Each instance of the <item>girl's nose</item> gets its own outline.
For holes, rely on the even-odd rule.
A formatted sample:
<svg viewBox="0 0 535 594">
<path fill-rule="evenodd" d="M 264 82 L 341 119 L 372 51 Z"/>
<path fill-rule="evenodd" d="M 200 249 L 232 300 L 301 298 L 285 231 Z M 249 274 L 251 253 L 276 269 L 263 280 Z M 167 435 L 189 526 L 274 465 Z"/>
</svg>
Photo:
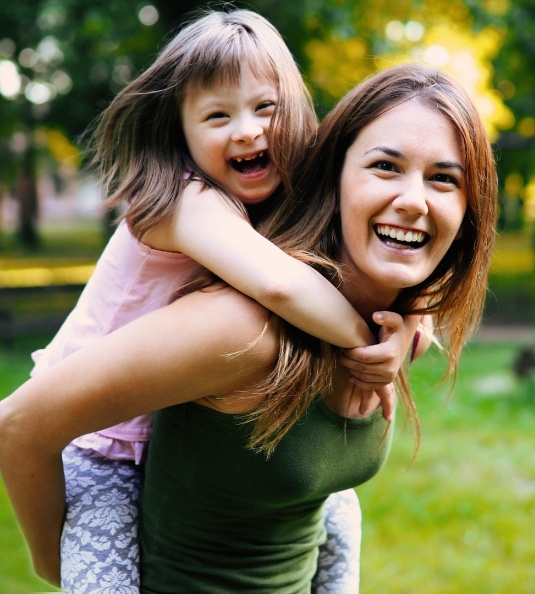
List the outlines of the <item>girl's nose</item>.
<svg viewBox="0 0 535 594">
<path fill-rule="evenodd" d="M 252 142 L 264 133 L 264 129 L 252 115 L 244 115 L 237 120 L 232 133 L 231 138 L 234 142 Z"/>
<path fill-rule="evenodd" d="M 393 205 L 396 210 L 404 211 L 410 215 L 416 215 L 423 216 L 428 213 L 428 208 L 425 184 L 423 180 L 419 179 L 420 180 L 407 180 L 394 200 Z"/>
</svg>

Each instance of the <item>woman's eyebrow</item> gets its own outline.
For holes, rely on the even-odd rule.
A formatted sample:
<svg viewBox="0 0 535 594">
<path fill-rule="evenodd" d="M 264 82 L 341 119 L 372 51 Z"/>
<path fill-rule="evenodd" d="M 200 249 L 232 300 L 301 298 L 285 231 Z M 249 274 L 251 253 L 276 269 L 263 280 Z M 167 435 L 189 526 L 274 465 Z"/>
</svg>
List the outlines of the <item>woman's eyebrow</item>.
<svg viewBox="0 0 535 594">
<path fill-rule="evenodd" d="M 401 152 L 386 146 L 378 146 L 374 147 L 366 152 L 365 155 L 375 152 L 381 152 L 390 156 L 402 159 L 407 157 Z M 457 169 L 464 174 L 465 170 L 464 167 L 459 163 L 455 161 L 440 161 L 433 164 L 436 168 L 447 169 Z"/>
<path fill-rule="evenodd" d="M 465 171 L 464 167 L 459 164 L 459 163 L 452 161 L 446 161 L 442 162 L 438 162 L 434 164 L 437 168 L 446 169 L 456 169 L 460 170 L 460 172 L 464 173 Z"/>
<path fill-rule="evenodd" d="M 398 151 L 386 146 L 376 146 L 366 152 L 365 155 L 367 155 L 373 152 L 381 152 L 393 157 L 400 158 L 404 158 L 404 154 Z"/>
</svg>

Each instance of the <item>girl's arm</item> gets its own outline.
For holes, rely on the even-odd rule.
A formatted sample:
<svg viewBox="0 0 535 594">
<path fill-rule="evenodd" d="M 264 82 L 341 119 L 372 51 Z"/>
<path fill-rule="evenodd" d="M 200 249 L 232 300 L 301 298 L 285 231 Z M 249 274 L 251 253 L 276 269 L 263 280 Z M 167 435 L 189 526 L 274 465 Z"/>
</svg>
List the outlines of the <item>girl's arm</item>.
<svg viewBox="0 0 535 594">
<path fill-rule="evenodd" d="M 65 498 L 61 451 L 74 437 L 103 428 L 148 412 L 175 404 L 195 400 L 214 394 L 228 394 L 247 386 L 269 371 L 277 354 L 278 341 L 274 332 L 267 331 L 257 340 L 270 314 L 252 300 L 232 289 L 218 291 L 193 293 L 114 332 L 96 343 L 73 354 L 27 381 L 11 396 L 0 402 L 0 471 L 31 552 L 35 568 L 39 575 L 57 585 L 59 581 L 59 545 Z M 217 402 L 229 412 L 243 412 L 245 401 L 241 392 L 237 399 L 226 398 Z M 224 353 L 240 353 L 227 358 Z"/>
<path fill-rule="evenodd" d="M 216 191 L 208 189 L 202 190 L 200 182 L 192 181 L 186 187 L 173 214 L 145 234 L 143 241 L 157 249 L 182 252 L 201 264 L 238 290 L 254 299 L 293 325 L 314 336 L 340 347 L 366 346 L 375 342 L 366 323 L 340 292 L 325 278 L 309 266 L 289 256 L 254 230 L 231 202 Z"/>
</svg>

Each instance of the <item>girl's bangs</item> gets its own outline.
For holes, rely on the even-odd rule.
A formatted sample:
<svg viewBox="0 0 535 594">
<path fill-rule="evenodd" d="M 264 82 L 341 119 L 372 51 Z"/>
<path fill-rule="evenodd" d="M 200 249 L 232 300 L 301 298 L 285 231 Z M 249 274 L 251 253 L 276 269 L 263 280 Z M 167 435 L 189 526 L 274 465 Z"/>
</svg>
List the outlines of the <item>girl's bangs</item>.
<svg viewBox="0 0 535 594">
<path fill-rule="evenodd" d="M 222 40 L 221 46 L 217 48 L 203 48 L 204 57 L 199 55 L 198 59 L 192 60 L 189 66 L 189 84 L 198 85 L 208 87 L 215 83 L 226 85 L 234 85 L 239 84 L 243 67 L 247 66 L 258 80 L 273 83 L 279 80 L 272 60 L 260 48 L 256 42 L 248 36 L 240 36 L 240 39 Z"/>
</svg>

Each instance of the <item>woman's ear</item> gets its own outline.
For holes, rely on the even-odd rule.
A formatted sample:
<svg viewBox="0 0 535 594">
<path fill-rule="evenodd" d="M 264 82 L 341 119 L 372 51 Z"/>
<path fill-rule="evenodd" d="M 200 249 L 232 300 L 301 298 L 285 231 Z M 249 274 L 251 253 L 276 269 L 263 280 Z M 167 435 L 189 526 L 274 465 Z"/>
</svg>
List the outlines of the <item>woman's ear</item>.
<svg viewBox="0 0 535 594">
<path fill-rule="evenodd" d="M 336 192 L 336 199 L 334 213 L 338 215 L 340 214 L 340 189 L 339 186 Z"/>
<path fill-rule="evenodd" d="M 454 241 L 462 238 L 464 234 L 464 227 L 466 220 L 466 218 L 464 218 L 462 222 L 454 239 Z"/>
</svg>

